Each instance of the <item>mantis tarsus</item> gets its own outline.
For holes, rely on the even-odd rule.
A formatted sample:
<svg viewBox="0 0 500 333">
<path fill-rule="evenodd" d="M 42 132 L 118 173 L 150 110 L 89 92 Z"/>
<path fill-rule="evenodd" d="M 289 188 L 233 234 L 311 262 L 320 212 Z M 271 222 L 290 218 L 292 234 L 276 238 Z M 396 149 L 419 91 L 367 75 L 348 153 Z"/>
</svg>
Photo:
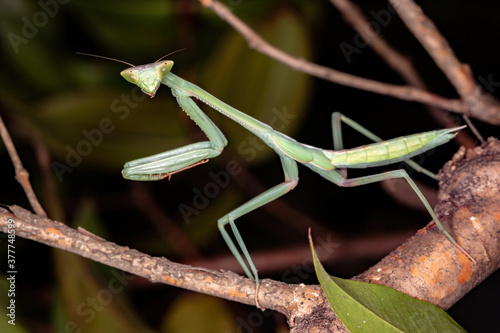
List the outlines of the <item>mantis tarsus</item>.
<svg viewBox="0 0 500 333">
<path fill-rule="evenodd" d="M 168 178 L 173 174 L 206 162 L 210 159 L 219 155 L 227 143 L 225 136 L 191 98 L 195 98 L 233 120 L 257 136 L 279 155 L 285 178 L 283 182 L 266 191 L 222 217 L 218 221 L 218 227 L 226 243 L 248 277 L 255 279 L 258 286 L 259 280 L 256 268 L 235 224 L 236 219 L 280 197 L 293 189 L 298 183 L 298 170 L 297 163 L 301 163 L 328 180 L 342 187 L 352 187 L 397 178 L 404 178 L 421 200 L 437 226 L 456 247 L 474 261 L 472 257 L 461 247 L 442 225 L 422 193 L 403 169 L 384 172 L 362 177 L 350 179 L 340 169 L 374 167 L 404 161 L 416 170 L 435 178 L 433 174 L 407 159 L 447 142 L 455 136 L 457 131 L 466 126 L 426 132 L 384 141 L 354 121 L 336 111 L 332 115 L 332 127 L 335 150 L 326 150 L 303 144 L 275 130 L 269 126 L 226 104 L 197 86 L 171 73 L 173 62 L 162 58 L 153 63 L 139 66 L 125 63 L 133 67 L 121 71 L 121 75 L 128 81 L 136 85 L 150 97 L 154 97 L 161 83 L 168 86 L 182 109 L 201 129 L 210 140 L 196 143 L 126 163 L 122 172 L 123 177 L 131 180 L 150 181 Z M 351 149 L 343 149 L 340 125 L 342 121 L 377 143 Z M 229 223 L 239 249 L 225 229 Z M 121 61 L 105 57 L 96 56 L 107 59 Z M 240 250 L 247 262 L 243 260 Z"/>
</svg>

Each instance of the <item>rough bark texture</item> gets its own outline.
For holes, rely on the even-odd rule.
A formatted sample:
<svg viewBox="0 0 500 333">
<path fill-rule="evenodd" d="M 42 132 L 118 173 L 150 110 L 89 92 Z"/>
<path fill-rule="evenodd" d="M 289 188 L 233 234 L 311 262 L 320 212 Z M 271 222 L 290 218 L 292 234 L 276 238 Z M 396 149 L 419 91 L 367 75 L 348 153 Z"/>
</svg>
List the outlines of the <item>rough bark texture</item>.
<svg viewBox="0 0 500 333">
<path fill-rule="evenodd" d="M 432 223 L 367 271 L 359 275 L 354 279 L 386 285 L 439 306 L 444 309 L 449 308 L 473 288 L 500 267 L 500 141 L 491 138 L 482 146 L 467 150 L 462 147 L 440 172 L 440 190 L 438 196 L 438 204 L 435 208 L 436 213 L 446 227 L 465 250 L 476 260 L 477 264 L 471 263 L 464 254 L 457 250 Z"/>
</svg>

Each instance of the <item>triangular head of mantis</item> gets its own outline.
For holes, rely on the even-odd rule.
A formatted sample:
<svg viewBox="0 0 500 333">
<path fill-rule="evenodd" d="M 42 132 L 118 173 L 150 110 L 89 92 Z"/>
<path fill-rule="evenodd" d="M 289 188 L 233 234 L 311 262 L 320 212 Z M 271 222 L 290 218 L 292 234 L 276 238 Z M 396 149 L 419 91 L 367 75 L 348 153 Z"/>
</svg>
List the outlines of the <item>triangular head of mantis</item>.
<svg viewBox="0 0 500 333">
<path fill-rule="evenodd" d="M 136 85 L 145 93 L 151 97 L 154 97 L 160 85 L 162 80 L 170 71 L 173 66 L 174 62 L 170 60 L 161 61 L 144 65 L 131 67 L 122 71 L 120 75 L 126 79 L 127 81 Z"/>
</svg>

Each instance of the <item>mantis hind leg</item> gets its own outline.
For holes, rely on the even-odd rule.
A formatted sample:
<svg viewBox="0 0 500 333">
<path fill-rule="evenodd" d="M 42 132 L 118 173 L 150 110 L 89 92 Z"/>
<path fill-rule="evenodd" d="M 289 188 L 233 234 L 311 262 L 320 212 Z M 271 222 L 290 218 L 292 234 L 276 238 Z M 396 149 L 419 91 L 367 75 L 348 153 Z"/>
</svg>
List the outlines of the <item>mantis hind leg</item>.
<svg viewBox="0 0 500 333">
<path fill-rule="evenodd" d="M 405 170 L 401 169 L 362 177 L 349 179 L 336 179 L 339 186 L 344 187 L 351 187 L 358 186 L 395 178 L 404 178 L 417 195 L 425 207 L 439 229 L 450 241 L 458 249 L 463 253 L 474 263 L 476 263 L 469 253 L 464 250 L 444 227 L 434 212 L 429 203 Z"/>
<path fill-rule="evenodd" d="M 362 126 L 358 123 L 339 112 L 333 112 L 332 115 L 332 130 L 333 138 L 334 150 L 339 150 L 343 149 L 343 143 L 341 129 L 341 122 L 343 122 L 363 135 L 375 142 L 379 142 L 383 141 L 382 139 Z M 437 179 L 436 175 L 428 170 L 422 167 L 415 162 L 410 159 L 403 161 L 413 169 L 426 175 L 433 179 Z M 346 177 L 347 172 L 340 169 L 343 176 Z"/>
<path fill-rule="evenodd" d="M 298 172 L 297 163 L 292 159 L 286 156 L 280 156 L 285 177 L 285 181 L 262 193 L 224 216 L 218 220 L 218 227 L 225 241 L 232 253 L 236 258 L 248 277 L 256 280 L 258 286 L 259 280 L 257 270 L 252 260 L 245 244 L 235 224 L 235 220 L 240 217 L 278 198 L 292 190 L 298 184 Z M 229 224 L 240 250 L 238 250 L 238 248 L 224 227 Z M 244 261 L 240 251 L 243 255 L 248 265 Z"/>
</svg>

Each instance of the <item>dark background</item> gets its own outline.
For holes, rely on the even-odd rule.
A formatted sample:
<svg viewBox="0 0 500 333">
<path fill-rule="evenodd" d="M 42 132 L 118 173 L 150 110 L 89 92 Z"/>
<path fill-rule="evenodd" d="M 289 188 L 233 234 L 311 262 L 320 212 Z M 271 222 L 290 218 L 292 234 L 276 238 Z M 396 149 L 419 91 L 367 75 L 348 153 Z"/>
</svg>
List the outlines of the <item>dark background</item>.
<svg viewBox="0 0 500 333">
<path fill-rule="evenodd" d="M 8 127 L 40 201 L 51 217 L 74 227 L 81 226 L 113 242 L 176 261 L 214 258 L 230 254 L 215 225 L 218 218 L 254 196 L 251 185 L 272 186 L 283 180 L 279 161 L 272 151 L 252 146 L 249 132 L 205 107 L 208 114 L 227 136 L 229 144 L 222 156 L 205 165 L 174 175 L 171 181 L 136 183 L 122 179 L 120 172 L 124 162 L 205 139 L 203 135 L 178 108 L 168 89 L 162 86 L 154 99 L 144 99 L 124 109 L 123 94 L 131 94 L 133 87 L 118 75 L 127 65 L 74 54 L 82 51 L 115 58 L 138 65 L 151 62 L 174 50 L 188 49 L 167 58 L 175 61 L 173 72 L 203 88 L 233 106 L 268 124 L 285 111 L 292 116 L 282 131 L 306 144 L 332 149 L 330 114 L 339 110 L 385 139 L 438 128 L 423 106 L 341 86 L 303 75 L 252 50 L 226 23 L 195 1 L 52 1 L 0 0 L 1 51 L 0 56 L 0 113 Z M 153 285 L 137 277 L 102 307 L 94 308 L 94 316 L 75 311 L 90 298 L 105 295 L 108 284 L 114 277 L 114 269 L 17 237 L 16 327 L 6 326 L 13 332 L 75 332 L 67 324 L 74 321 L 82 332 L 119 332 L 152 330 L 174 332 L 229 332 L 251 328 L 255 332 L 282 332 L 286 326 L 282 316 L 269 314 L 252 317 L 256 309 L 162 285 Z M 222 2 L 275 46 L 295 55 L 347 73 L 395 84 L 405 84 L 369 47 L 358 47 L 348 60 L 340 46 L 355 46 L 356 32 L 344 22 L 336 9 L 327 1 L 274 1 L 234 0 Z M 426 212 L 416 212 L 398 204 L 377 185 L 349 189 L 337 187 L 301 166 L 299 186 L 282 200 L 310 218 L 340 239 L 346 240 L 416 230 L 431 221 Z M 495 1 L 422 1 L 418 2 L 442 32 L 462 62 L 470 64 L 476 78 L 499 80 L 498 69 L 499 3 Z M 299 220 L 290 223 L 276 216 L 281 214 L 263 208 L 239 220 L 239 226 L 251 252 L 306 246 L 308 225 Z M 499 332 L 498 320 L 500 291 L 497 272 L 448 311 L 469 332 Z M 396 49 L 410 57 L 432 91 L 452 99 L 457 93 L 396 15 L 391 15 L 380 32 Z M 194 195 L 212 181 L 210 174 L 225 170 L 229 160 L 236 160 L 245 172 L 236 175 L 196 213 L 185 219 L 178 207 L 183 204 L 193 208 Z M 0 203 L 30 207 L 15 179 L 11 161 L 2 145 L 0 152 L 2 177 Z M 366 255 L 327 265 L 330 274 L 348 278 L 364 270 L 381 258 Z M 424 167 L 435 172 L 459 149 L 452 141 L 424 159 Z M 189 242 L 186 248 L 170 244 L 161 224 L 174 224 Z M 389 7 L 385 1 L 358 2 L 371 22 Z M 111 119 L 112 130 L 93 137 L 94 141 L 78 158 L 67 152 L 82 149 L 104 118 Z M 344 143 L 349 148 L 368 143 L 366 139 L 345 128 Z M 45 146 L 51 159 L 51 174 L 44 173 L 36 155 Z M 484 138 L 497 134 L 498 128 L 475 121 Z M 155 202 L 164 215 L 153 218 L 146 213 Z M 268 271 L 261 276 L 283 280 L 283 271 Z M 414 173 L 416 179 L 437 188 L 436 182 Z M 6 258 L 6 237 L 0 239 L 2 258 Z M 381 168 L 349 173 L 359 175 L 387 169 Z M 444 118 L 464 122 L 454 114 L 443 114 Z M 303 283 L 317 283 L 313 273 Z M 193 318 L 205 324 L 195 328 Z M 256 156 L 242 149 L 251 147 Z M 7 285 L 2 277 L 2 291 Z"/>
</svg>

